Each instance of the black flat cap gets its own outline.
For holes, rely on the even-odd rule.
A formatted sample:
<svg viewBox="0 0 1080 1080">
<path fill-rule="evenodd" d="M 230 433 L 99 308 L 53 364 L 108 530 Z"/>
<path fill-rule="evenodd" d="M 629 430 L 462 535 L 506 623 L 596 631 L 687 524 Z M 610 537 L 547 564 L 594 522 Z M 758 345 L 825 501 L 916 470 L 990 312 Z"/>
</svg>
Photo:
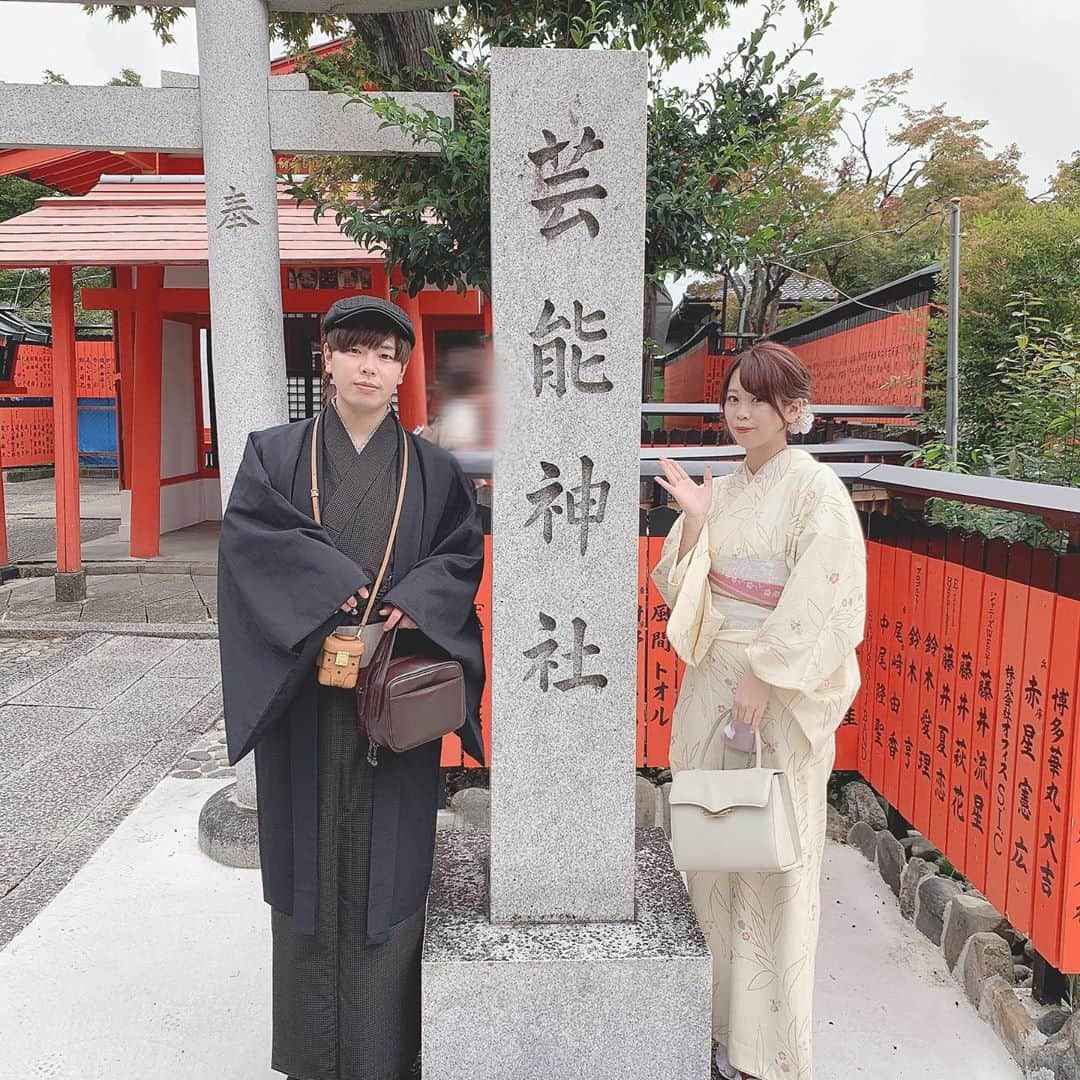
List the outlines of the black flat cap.
<svg viewBox="0 0 1080 1080">
<path fill-rule="evenodd" d="M 415 345 L 415 330 L 408 316 L 399 306 L 382 298 L 364 295 L 343 298 L 335 302 L 323 317 L 322 325 L 324 333 L 335 328 L 350 326 L 366 326 L 383 327 L 407 339 L 410 345 Z"/>
</svg>

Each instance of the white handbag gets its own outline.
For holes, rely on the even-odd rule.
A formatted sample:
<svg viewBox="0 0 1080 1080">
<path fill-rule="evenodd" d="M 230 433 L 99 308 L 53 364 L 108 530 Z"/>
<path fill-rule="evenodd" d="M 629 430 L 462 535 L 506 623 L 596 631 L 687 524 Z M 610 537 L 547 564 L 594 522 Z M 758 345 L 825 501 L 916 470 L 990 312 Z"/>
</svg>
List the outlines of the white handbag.
<svg viewBox="0 0 1080 1080">
<path fill-rule="evenodd" d="M 790 785 L 783 770 L 762 767 L 760 732 L 755 732 L 756 766 L 743 769 L 683 770 L 675 774 L 670 791 L 671 837 L 675 866 L 682 871 L 731 872 L 789 871 L 801 865 L 801 846 Z M 721 712 L 702 753 L 703 760 L 720 727 L 729 714 Z"/>
</svg>

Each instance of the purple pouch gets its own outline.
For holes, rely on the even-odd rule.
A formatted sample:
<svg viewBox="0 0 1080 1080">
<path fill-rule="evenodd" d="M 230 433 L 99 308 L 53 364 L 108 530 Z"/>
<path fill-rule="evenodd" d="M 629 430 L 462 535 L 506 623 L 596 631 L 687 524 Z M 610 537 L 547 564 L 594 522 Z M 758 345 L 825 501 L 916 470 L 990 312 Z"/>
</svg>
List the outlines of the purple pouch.
<svg viewBox="0 0 1080 1080">
<path fill-rule="evenodd" d="M 743 753 L 749 753 L 755 749 L 755 737 L 754 730 L 748 725 L 729 717 L 728 721 L 722 730 L 727 745 L 736 750 Z"/>
</svg>

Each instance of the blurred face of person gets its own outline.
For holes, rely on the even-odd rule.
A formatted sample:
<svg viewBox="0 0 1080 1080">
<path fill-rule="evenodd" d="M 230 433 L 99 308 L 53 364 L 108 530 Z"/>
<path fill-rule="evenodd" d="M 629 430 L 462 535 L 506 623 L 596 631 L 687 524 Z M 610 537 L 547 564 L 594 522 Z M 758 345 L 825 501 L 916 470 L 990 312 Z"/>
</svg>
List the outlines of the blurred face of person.
<svg viewBox="0 0 1080 1080">
<path fill-rule="evenodd" d="M 324 368 L 332 377 L 339 405 L 355 415 L 382 415 L 390 403 L 396 389 L 404 379 L 405 365 L 398 358 L 398 342 L 393 334 L 388 333 L 371 344 L 357 342 L 345 348 L 332 348 L 328 341 L 323 344 Z"/>
</svg>

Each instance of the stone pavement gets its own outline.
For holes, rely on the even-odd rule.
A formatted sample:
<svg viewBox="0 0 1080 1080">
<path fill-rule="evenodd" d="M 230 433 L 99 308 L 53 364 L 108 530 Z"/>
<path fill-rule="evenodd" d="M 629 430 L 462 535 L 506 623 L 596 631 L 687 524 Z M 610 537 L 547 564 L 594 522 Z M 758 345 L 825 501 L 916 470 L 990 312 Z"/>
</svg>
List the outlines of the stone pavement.
<svg viewBox="0 0 1080 1080">
<path fill-rule="evenodd" d="M 56 539 L 55 512 L 55 486 L 52 478 L 17 482 L 5 481 L 4 492 L 10 559 L 16 563 L 55 559 Z M 116 479 L 96 478 L 80 478 L 81 538 L 86 543 L 116 534 L 120 521 L 120 499 Z"/>
<path fill-rule="evenodd" d="M 211 523 L 162 537 L 162 556 L 154 560 L 133 560 L 127 557 L 127 543 L 116 535 L 120 512 L 115 480 L 87 479 L 80 481 L 84 564 L 88 567 L 86 600 L 73 603 L 56 602 L 49 560 L 55 565 L 55 530 L 52 479 L 4 485 L 12 561 L 23 565 L 23 573 L 46 575 L 23 577 L 0 587 L 0 628 L 18 626 L 30 633 L 43 629 L 100 631 L 133 630 L 142 624 L 175 636 L 214 636 L 216 632 L 216 556 L 217 526 Z"/>
<path fill-rule="evenodd" d="M 138 801 L 170 770 L 195 739 L 211 729 L 221 716 L 217 642 L 96 633 L 8 639 L 0 633 L 0 949 L 12 939 L 65 885 Z"/>
<path fill-rule="evenodd" d="M 144 564 L 131 563 L 124 568 L 127 572 L 89 573 L 87 577 L 87 599 L 81 602 L 65 603 L 56 601 L 53 577 L 36 577 L 17 579 L 0 588 L 0 625 L 35 622 L 71 627 L 79 624 L 92 625 L 95 629 L 114 624 L 152 624 L 156 627 L 182 625 L 207 628 L 215 632 L 217 582 L 215 574 L 159 573 Z"/>
<path fill-rule="evenodd" d="M 235 777 L 235 769 L 228 765 L 224 719 L 223 714 L 214 726 L 190 747 L 176 763 L 170 775 L 182 779 L 212 779 L 216 780 L 231 779 Z"/>
</svg>

